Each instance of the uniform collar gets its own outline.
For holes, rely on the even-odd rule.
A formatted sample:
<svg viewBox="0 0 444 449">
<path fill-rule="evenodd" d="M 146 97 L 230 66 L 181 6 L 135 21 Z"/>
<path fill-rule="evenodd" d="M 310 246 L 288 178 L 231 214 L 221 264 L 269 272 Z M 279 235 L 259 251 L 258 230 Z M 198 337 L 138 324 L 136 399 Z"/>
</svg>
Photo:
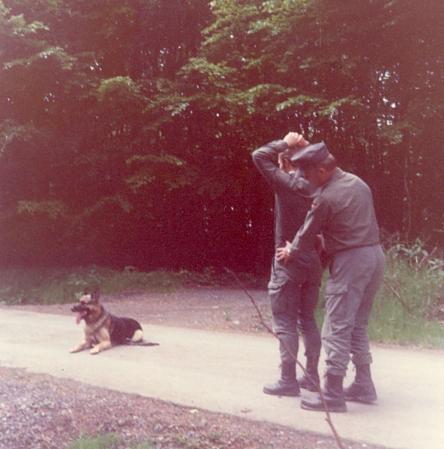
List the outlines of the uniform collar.
<svg viewBox="0 0 444 449">
<path fill-rule="evenodd" d="M 325 190 L 329 186 L 344 176 L 345 172 L 341 169 L 342 168 L 336 167 L 333 172 L 332 176 L 328 182 L 323 186 L 322 186 L 321 190 Z"/>
</svg>

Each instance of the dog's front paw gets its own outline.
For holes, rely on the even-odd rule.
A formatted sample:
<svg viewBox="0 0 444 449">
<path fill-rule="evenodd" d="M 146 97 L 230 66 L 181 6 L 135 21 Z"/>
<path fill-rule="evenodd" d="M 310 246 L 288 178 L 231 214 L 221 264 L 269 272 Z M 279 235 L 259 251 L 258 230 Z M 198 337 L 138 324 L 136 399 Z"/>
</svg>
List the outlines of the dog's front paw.
<svg viewBox="0 0 444 449">
<path fill-rule="evenodd" d="M 96 346 L 94 347 L 90 350 L 90 354 L 94 354 L 93 355 L 100 353 L 100 347 Z"/>
<path fill-rule="evenodd" d="M 69 350 L 70 353 L 76 353 L 82 351 L 84 349 L 82 344 L 82 346 L 80 346 L 74 347 Z"/>
<path fill-rule="evenodd" d="M 90 345 L 88 341 L 86 341 L 79 344 L 75 347 L 74 347 L 68 352 L 73 353 L 74 353 L 82 351 L 90 347 Z"/>
</svg>

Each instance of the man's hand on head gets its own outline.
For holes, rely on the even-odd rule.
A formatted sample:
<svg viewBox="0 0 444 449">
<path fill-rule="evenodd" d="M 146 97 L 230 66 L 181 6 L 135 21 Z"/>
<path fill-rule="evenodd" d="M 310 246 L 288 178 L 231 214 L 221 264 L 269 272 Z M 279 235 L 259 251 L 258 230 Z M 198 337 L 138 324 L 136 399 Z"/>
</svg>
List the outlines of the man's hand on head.
<svg viewBox="0 0 444 449">
<path fill-rule="evenodd" d="M 289 132 L 283 139 L 287 144 L 290 149 L 297 150 L 301 149 L 309 145 L 309 142 L 300 134 L 296 132 Z"/>
</svg>

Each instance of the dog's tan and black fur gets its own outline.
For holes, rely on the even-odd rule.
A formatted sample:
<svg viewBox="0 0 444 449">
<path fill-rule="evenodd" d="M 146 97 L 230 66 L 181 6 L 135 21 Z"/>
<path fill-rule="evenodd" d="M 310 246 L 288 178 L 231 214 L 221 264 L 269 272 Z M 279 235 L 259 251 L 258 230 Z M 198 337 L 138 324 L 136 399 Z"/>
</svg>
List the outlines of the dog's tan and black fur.
<svg viewBox="0 0 444 449">
<path fill-rule="evenodd" d="M 142 342 L 143 338 L 143 331 L 140 323 L 133 319 L 120 317 L 115 316 L 106 311 L 99 301 L 99 290 L 92 292 L 83 294 L 76 305 L 72 307 L 72 311 L 77 313 L 77 324 L 83 319 L 85 324 L 84 335 L 84 341 L 69 351 L 72 353 L 78 352 L 89 348 L 91 354 L 96 354 L 113 346 L 121 344 L 136 343 Z"/>
</svg>

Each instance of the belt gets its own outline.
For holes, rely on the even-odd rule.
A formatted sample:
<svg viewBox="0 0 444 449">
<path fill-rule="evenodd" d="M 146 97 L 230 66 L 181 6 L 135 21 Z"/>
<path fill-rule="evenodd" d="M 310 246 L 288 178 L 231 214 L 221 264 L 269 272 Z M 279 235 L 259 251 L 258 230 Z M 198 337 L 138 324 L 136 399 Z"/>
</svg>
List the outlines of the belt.
<svg viewBox="0 0 444 449">
<path fill-rule="evenodd" d="M 368 247 L 379 246 L 381 243 L 378 241 L 377 243 L 367 244 L 357 245 L 340 249 L 330 255 L 330 257 L 333 257 L 339 253 L 355 249 Z"/>
</svg>

